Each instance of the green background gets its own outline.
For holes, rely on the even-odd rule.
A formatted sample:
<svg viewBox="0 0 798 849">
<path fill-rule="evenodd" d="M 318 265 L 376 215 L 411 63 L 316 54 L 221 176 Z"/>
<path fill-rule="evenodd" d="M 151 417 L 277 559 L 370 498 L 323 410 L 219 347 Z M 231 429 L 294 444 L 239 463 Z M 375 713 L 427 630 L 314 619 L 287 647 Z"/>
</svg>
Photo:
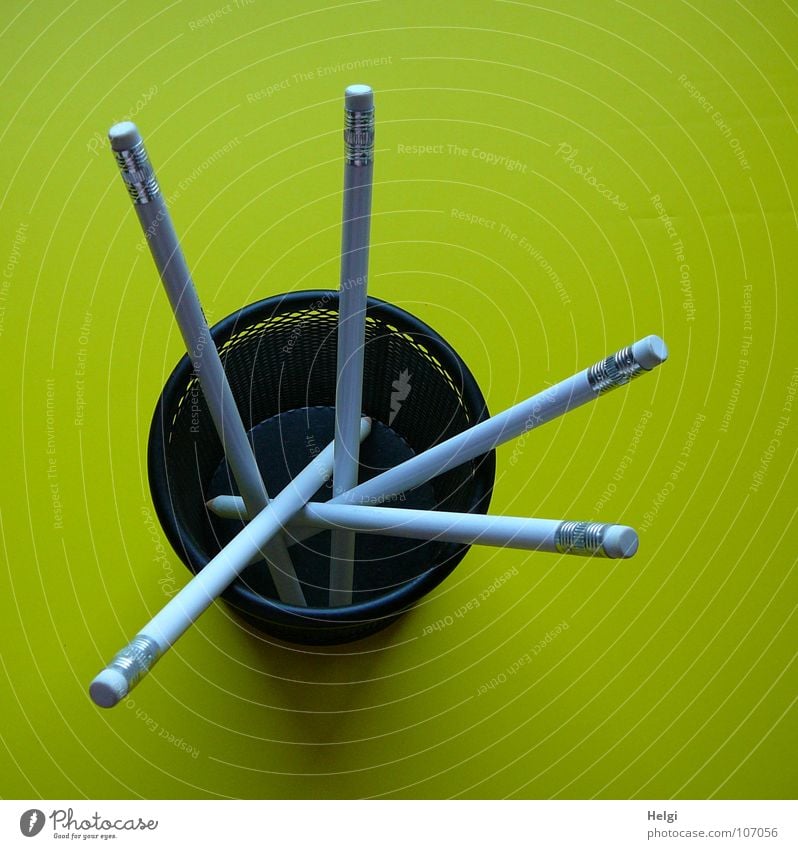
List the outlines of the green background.
<svg viewBox="0 0 798 849">
<path fill-rule="evenodd" d="M 0 354 L 3 362 L 2 628 L 0 791 L 4 797 L 437 797 L 624 798 L 791 797 L 796 791 L 795 403 L 796 145 L 798 16 L 793 2 L 386 2 L 78 3 L 5 2 L 0 44 L 2 95 Z M 495 413 L 651 332 L 667 339 L 671 360 L 650 375 L 501 449 L 493 513 L 621 521 L 640 529 L 640 554 L 620 563 L 478 548 L 448 580 L 389 631 L 347 647 L 307 651 L 254 636 L 216 604 L 121 707 L 103 712 L 87 696 L 88 681 L 187 578 L 154 521 L 146 476 L 146 435 L 159 390 L 183 348 L 104 137 L 112 122 L 132 116 L 142 130 L 212 322 L 253 300 L 294 289 L 336 287 L 339 267 L 342 89 L 361 80 L 376 88 L 378 122 L 370 292 L 412 311 L 447 337 L 473 370 Z"/>
</svg>

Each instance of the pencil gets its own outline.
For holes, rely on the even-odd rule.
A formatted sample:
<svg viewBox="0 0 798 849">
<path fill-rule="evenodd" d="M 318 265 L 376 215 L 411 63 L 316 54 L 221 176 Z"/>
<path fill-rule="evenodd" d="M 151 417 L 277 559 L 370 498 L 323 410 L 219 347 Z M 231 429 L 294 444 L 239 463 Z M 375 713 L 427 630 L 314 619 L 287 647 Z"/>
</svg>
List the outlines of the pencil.
<svg viewBox="0 0 798 849">
<path fill-rule="evenodd" d="M 359 462 L 358 422 L 361 414 L 365 335 L 369 241 L 373 171 L 374 133 L 374 101 L 372 88 L 364 85 L 351 85 L 345 91 L 345 150 L 341 266 L 339 305 L 335 418 L 335 467 L 333 477 L 333 492 L 337 497 L 357 485 Z M 331 534 L 330 606 L 351 604 L 353 579 L 355 534 L 339 529 Z"/>
<path fill-rule="evenodd" d="M 268 504 L 268 495 L 216 347 L 214 343 L 164 199 L 138 129 L 131 121 L 113 125 L 109 132 L 111 147 L 134 206 L 168 297 L 230 468 L 250 514 L 257 515 Z M 284 541 L 279 537 L 266 549 L 267 562 L 280 599 L 288 604 L 305 605 L 305 598 Z"/>
</svg>

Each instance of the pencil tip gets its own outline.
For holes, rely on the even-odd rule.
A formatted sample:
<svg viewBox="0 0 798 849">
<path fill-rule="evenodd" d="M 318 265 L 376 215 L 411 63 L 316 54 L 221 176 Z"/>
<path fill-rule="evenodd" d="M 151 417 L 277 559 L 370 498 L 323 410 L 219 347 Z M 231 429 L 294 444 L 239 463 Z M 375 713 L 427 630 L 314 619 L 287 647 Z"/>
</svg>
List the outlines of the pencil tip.
<svg viewBox="0 0 798 849">
<path fill-rule="evenodd" d="M 636 360 L 643 369 L 650 370 L 663 363 L 668 357 L 668 349 L 666 344 L 663 339 L 656 335 L 649 335 L 632 346 L 632 352 Z"/>
<path fill-rule="evenodd" d="M 115 706 L 128 693 L 128 683 L 123 674 L 115 669 L 106 668 L 96 676 L 89 688 L 90 695 L 95 704 L 101 707 L 107 708 Z"/>
<path fill-rule="evenodd" d="M 142 141 L 142 139 L 138 129 L 134 123 L 130 121 L 123 121 L 112 126 L 109 131 L 108 136 L 111 144 L 112 150 L 117 151 L 127 150 L 134 147 Z"/>
<path fill-rule="evenodd" d="M 637 552 L 639 545 L 639 539 L 637 534 L 633 528 L 626 526 L 615 525 L 607 529 L 603 541 L 603 548 L 607 556 L 611 558 L 628 558 L 633 556 Z"/>
<path fill-rule="evenodd" d="M 374 108 L 374 97 L 373 90 L 370 86 L 362 84 L 355 84 L 347 87 L 345 93 L 345 107 L 347 110 L 360 112 L 370 110 Z"/>
</svg>

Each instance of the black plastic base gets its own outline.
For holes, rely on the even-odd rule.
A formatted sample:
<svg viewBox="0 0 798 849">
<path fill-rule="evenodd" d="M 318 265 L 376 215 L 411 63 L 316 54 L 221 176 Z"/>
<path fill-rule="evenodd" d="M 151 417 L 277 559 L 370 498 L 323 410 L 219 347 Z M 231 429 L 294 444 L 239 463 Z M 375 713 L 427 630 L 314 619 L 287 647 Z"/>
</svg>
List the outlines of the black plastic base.
<svg viewBox="0 0 798 849">
<path fill-rule="evenodd" d="M 272 496 L 282 490 L 334 437 L 335 410 L 331 407 L 316 407 L 289 411 L 261 423 L 251 433 L 256 456 L 262 476 Z M 353 603 L 368 601 L 397 588 L 420 575 L 429 567 L 434 547 L 431 543 L 396 537 L 356 534 Z M 309 607 L 329 607 L 331 531 L 324 531 L 291 546 L 291 557 Z M 413 456 L 413 452 L 402 438 L 382 423 L 374 422 L 370 435 L 361 446 L 359 483 Z M 271 599 L 277 598 L 273 581 L 263 561 L 247 568 L 240 579 L 253 592 Z M 425 484 L 383 505 L 387 507 L 398 506 L 423 510 L 435 509 L 433 486 Z M 211 497 L 221 494 L 239 494 L 225 460 L 213 476 L 208 490 Z M 211 516 L 220 547 L 243 528 L 243 522 Z M 332 498 L 332 486 L 329 481 L 312 500 L 322 502 Z"/>
</svg>

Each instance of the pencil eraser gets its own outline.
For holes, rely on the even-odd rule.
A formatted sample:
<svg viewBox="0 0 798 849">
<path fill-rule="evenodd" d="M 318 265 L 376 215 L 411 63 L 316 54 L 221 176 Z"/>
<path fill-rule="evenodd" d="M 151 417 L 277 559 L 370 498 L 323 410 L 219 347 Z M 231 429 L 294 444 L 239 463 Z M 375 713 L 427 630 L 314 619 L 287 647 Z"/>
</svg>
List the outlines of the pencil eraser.
<svg viewBox="0 0 798 849">
<path fill-rule="evenodd" d="M 345 109 L 352 111 L 367 111 L 374 108 L 374 101 L 373 90 L 370 86 L 362 84 L 354 84 L 346 88 L 345 95 Z"/>
<path fill-rule="evenodd" d="M 94 703 L 101 707 L 107 708 L 115 706 L 128 692 L 128 684 L 123 674 L 114 668 L 106 668 L 97 675 L 90 685 L 89 692 Z"/>
<path fill-rule="evenodd" d="M 615 525 L 607 529 L 602 542 L 602 546 L 607 557 L 612 558 L 628 558 L 633 556 L 638 549 L 639 543 L 639 539 L 637 534 L 632 527 Z"/>
<path fill-rule="evenodd" d="M 659 336 L 651 335 L 632 345 L 632 353 L 636 361 L 646 370 L 651 370 L 665 361 L 668 356 L 668 350 L 664 341 Z"/>
<path fill-rule="evenodd" d="M 112 150 L 117 151 L 127 150 L 132 148 L 142 141 L 141 136 L 135 124 L 129 121 L 123 121 L 112 126 L 108 134 Z"/>
</svg>

